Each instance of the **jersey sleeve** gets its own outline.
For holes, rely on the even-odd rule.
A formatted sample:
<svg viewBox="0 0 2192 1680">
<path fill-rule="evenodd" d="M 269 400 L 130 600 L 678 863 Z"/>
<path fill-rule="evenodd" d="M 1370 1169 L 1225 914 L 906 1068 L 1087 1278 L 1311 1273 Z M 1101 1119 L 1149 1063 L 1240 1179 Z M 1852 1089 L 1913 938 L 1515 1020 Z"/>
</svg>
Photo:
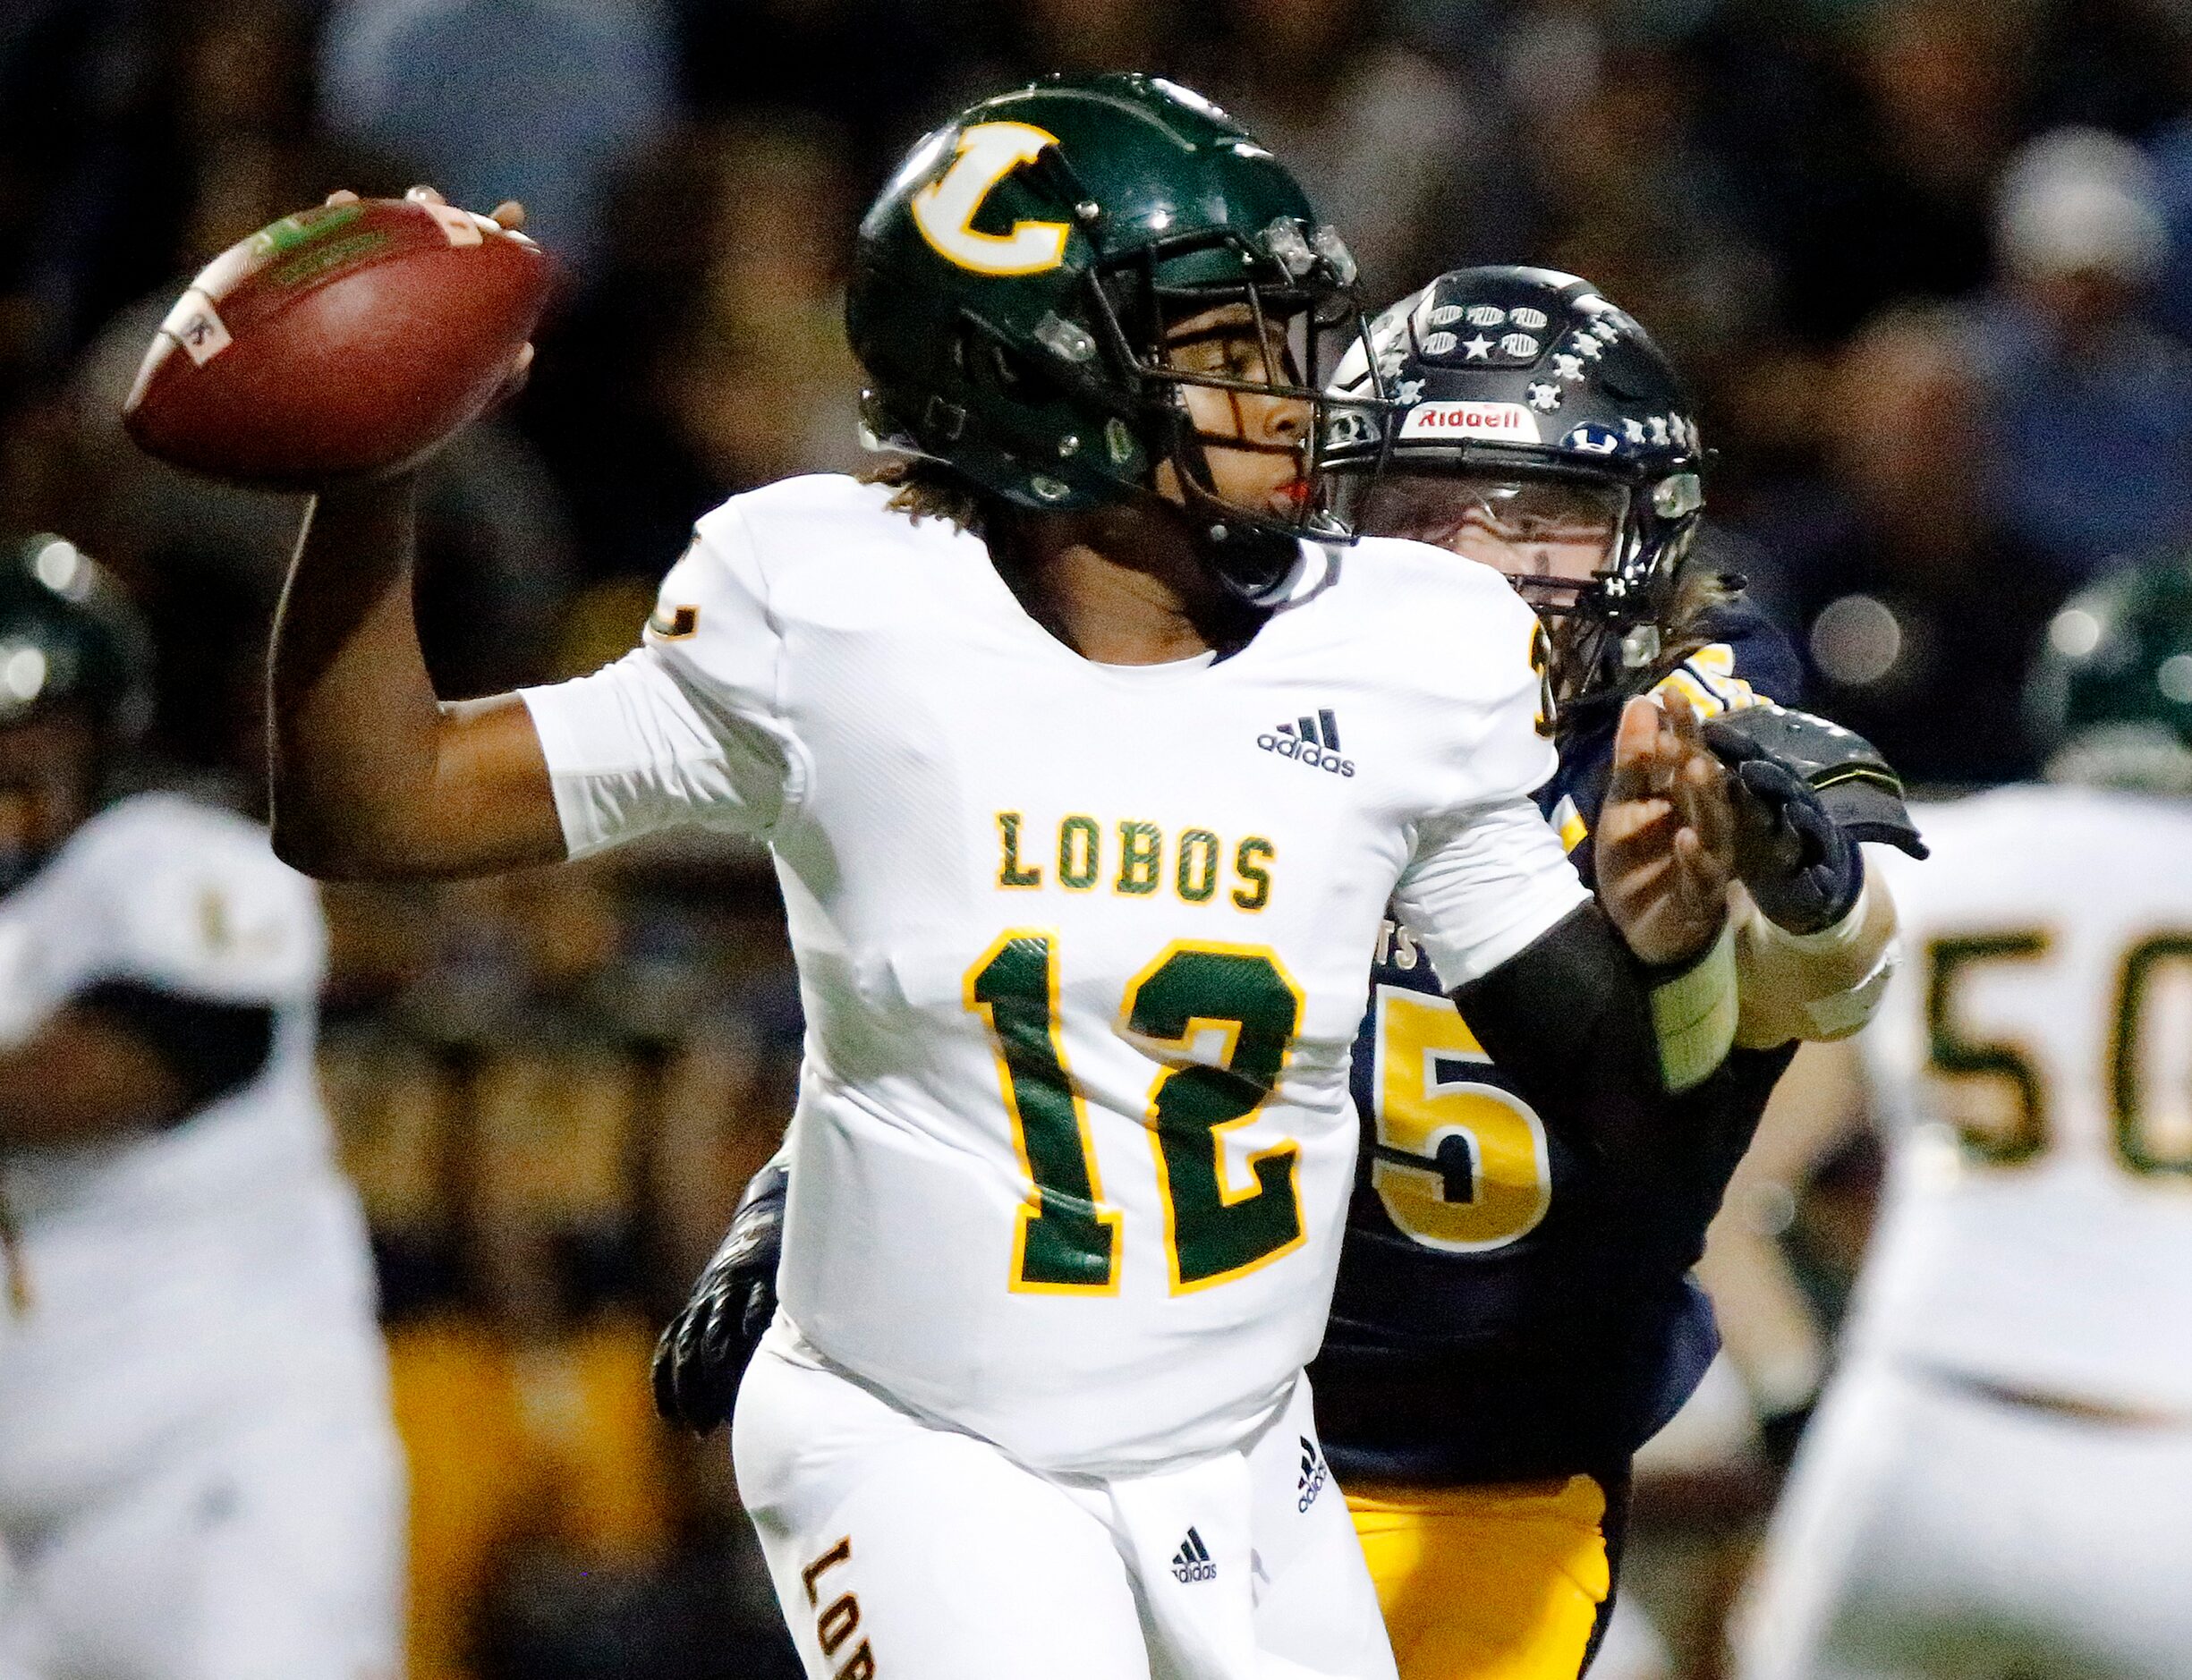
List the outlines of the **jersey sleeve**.
<svg viewBox="0 0 2192 1680">
<path fill-rule="evenodd" d="M 159 798 L 135 810 L 121 808 L 64 859 L 38 930 L 39 992 L 54 1007 L 115 984 L 209 1004 L 279 1008 L 309 1003 L 317 996 L 325 966 L 325 929 L 314 885 L 276 860 L 262 831 L 234 816 Z"/>
<path fill-rule="evenodd" d="M 1472 726 L 1454 728 L 1443 803 L 1421 820 L 1393 899 L 1404 920 L 1420 937 L 1444 986 L 1449 989 L 1475 980 L 1521 951 L 1589 896 L 1560 842 L 1530 796 L 1551 774 L 1557 763 L 1542 667 L 1533 655 L 1542 645 L 1536 618 L 1521 598 L 1503 585 L 1477 599 L 1471 658 L 1462 663 L 1474 672 L 1472 692 L 1453 709 Z"/>
<path fill-rule="evenodd" d="M 1451 815 L 1427 825 L 1393 897 L 1403 921 L 1418 934 L 1443 985 L 1450 989 L 1479 978 L 1523 950 L 1589 896 L 1551 826 L 1525 793 L 1494 807 Z"/>
<path fill-rule="evenodd" d="M 779 706 L 784 640 L 769 607 L 765 577 L 750 535 L 734 505 L 704 518 L 685 554 L 665 579 L 639 649 L 598 673 L 568 683 L 521 691 L 540 740 L 569 855 L 580 857 L 666 827 L 692 822 L 764 839 L 796 800 L 803 780 L 803 753 Z"/>
</svg>

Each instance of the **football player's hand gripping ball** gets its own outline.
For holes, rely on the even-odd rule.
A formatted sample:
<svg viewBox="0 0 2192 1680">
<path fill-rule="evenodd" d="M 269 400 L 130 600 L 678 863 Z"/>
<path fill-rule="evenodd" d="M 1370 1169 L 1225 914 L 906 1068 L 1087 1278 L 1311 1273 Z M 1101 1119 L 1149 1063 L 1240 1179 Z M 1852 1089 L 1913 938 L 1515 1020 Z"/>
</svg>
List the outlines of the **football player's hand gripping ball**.
<svg viewBox="0 0 2192 1680">
<path fill-rule="evenodd" d="M 776 1310 L 775 1287 L 789 1173 L 773 1161 L 748 1182 L 724 1241 L 701 1274 L 684 1308 L 664 1330 L 652 1360 L 652 1380 L 656 1408 L 663 1418 L 705 1436 L 729 1418 L 742 1377 Z"/>
<path fill-rule="evenodd" d="M 317 208 L 282 218 L 224 252 L 196 276 L 156 334 L 123 412 L 126 430 L 147 451 L 185 470 L 249 488 L 310 493 L 395 478 L 425 461 L 473 418 L 515 386 L 531 359 L 530 337 L 548 301 L 553 276 L 546 254 L 523 233 L 523 207 L 506 202 L 489 217 L 453 208 L 432 188 L 416 187 L 401 200 L 367 200 L 341 191 Z"/>
</svg>

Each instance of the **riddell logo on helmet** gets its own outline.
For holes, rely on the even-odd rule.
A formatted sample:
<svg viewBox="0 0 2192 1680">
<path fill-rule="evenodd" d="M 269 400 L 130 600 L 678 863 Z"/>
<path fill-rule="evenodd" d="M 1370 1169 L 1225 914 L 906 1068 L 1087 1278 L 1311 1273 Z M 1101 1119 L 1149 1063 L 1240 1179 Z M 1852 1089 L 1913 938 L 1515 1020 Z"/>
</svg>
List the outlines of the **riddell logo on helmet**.
<svg viewBox="0 0 2192 1680">
<path fill-rule="evenodd" d="M 1534 443 L 1542 441 L 1536 417 L 1523 403 L 1448 402 L 1421 403 L 1408 412 L 1398 434 L 1401 439 L 1447 435 L 1461 435 Z"/>
</svg>

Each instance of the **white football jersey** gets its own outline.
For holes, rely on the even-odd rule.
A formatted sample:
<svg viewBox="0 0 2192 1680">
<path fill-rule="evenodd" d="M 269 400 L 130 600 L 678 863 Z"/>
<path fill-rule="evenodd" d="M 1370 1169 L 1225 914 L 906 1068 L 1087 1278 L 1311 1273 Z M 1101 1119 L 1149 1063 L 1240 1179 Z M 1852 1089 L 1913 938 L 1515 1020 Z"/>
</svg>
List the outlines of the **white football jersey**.
<svg viewBox="0 0 2192 1680">
<path fill-rule="evenodd" d="M 0 1151 L 0 1183 L 21 1228 L 30 1310 L 15 1314 L 0 1300 L 0 1519 L 71 1505 L 89 1481 L 127 1475 L 193 1417 L 210 1420 L 282 1380 L 379 1382 L 370 1258 L 356 1200 L 336 1169 L 312 1064 L 316 1005 L 326 940 L 314 887 L 275 859 L 263 829 L 242 818 L 178 796 L 149 793 L 115 804 L 81 827 L 40 871 L 0 902 L 0 1037 L 18 1042 L 72 1000 L 104 981 L 134 982 L 188 998 L 272 1006 L 276 1022 L 270 1057 L 254 1078 L 169 1128 L 76 1145 Z"/>
<path fill-rule="evenodd" d="M 820 1353 L 918 1411 L 991 1438 L 1037 1468 L 1122 1469 L 1224 1447 L 1268 1415 L 1321 1336 L 1355 1146 L 1346 1080 L 1372 946 L 1393 895 L 1455 984 L 1516 955 L 1585 897 L 1528 793 L 1552 768 L 1527 607 L 1495 573 L 1410 543 L 1368 541 L 1337 556 L 1305 547 L 1291 599 L 1232 658 L 1123 668 L 1082 659 L 1029 618 L 974 536 L 887 510 L 888 489 L 816 476 L 739 496 L 707 517 L 664 585 L 641 649 L 589 679 L 527 693 L 574 855 L 677 821 L 715 824 L 768 840 L 786 901 L 808 1021 L 781 1290 L 787 1312 Z"/>
<path fill-rule="evenodd" d="M 1892 1138 L 1888 1196 L 1865 1270 L 1850 1337 L 1856 1349 L 2064 1397 L 2192 1413 L 2192 802 L 2062 787 L 2016 787 L 1914 812 L 1933 855 L 1923 863 L 1873 847 L 1867 857 L 1888 875 L 1899 909 L 1906 961 L 1862 1046 L 1874 1103 Z"/>
</svg>

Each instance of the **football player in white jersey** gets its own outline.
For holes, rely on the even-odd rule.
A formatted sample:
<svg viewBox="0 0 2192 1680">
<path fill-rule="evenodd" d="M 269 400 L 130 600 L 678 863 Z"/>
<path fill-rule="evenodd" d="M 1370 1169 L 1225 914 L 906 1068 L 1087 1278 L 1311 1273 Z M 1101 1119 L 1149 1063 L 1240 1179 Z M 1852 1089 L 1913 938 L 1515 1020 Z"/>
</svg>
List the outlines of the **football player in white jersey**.
<svg viewBox="0 0 2192 1680">
<path fill-rule="evenodd" d="M 6 1277 L 0 1310 L 0 1680 L 386 1680 L 399 1671 L 402 1485 L 361 1211 L 333 1164 L 311 1058 L 325 938 L 313 886 L 275 859 L 260 827 L 179 795 L 138 794 L 99 807 L 99 783 L 145 708 L 142 636 L 115 587 L 70 543 L 48 537 L 6 558 L 0 583 L 0 1229 Z"/>
<path fill-rule="evenodd" d="M 1269 153 L 1192 92 L 1139 75 L 1043 83 L 973 106 L 913 152 L 862 223 L 847 324 L 871 384 L 870 424 L 913 459 L 891 482 L 802 478 L 736 497 L 702 520 L 633 655 L 585 680 L 457 706 L 437 704 L 412 627 L 408 488 L 401 482 L 323 493 L 293 571 L 273 654 L 276 844 L 316 872 L 458 875 L 585 853 L 679 822 L 764 837 L 785 895 L 808 1022 L 777 1319 L 741 1390 L 734 1442 L 742 1490 L 809 1674 L 839 1680 L 1391 1676 L 1375 1601 L 1340 1501 L 1303 1496 L 1298 1467 L 1316 1432 L 1301 1370 L 1322 1330 L 1355 1145 L 1346 1080 L 1365 963 L 1389 898 L 1405 904 L 1488 1046 L 1610 1150 L 1649 1148 L 1678 1090 L 1712 1076 L 1734 1032 L 1727 795 L 1687 711 L 1640 707 L 1627 727 L 1601 860 L 1632 840 L 1659 860 L 1614 937 L 1527 796 L 1553 765 L 1541 632 L 1497 574 L 1398 540 L 1344 547 L 1316 499 L 1320 328 L 1361 333 L 1347 250 Z"/>
<path fill-rule="evenodd" d="M 1848 1061 L 1811 1049 L 1790 1079 L 1816 1112 L 1869 1111 L 1890 1141 L 1888 1184 L 1833 1382 L 1801 1449 L 1739 1638 L 1746 1680 L 2162 1680 L 2192 1672 L 2192 560 L 2180 551 L 2146 561 L 2070 603 L 2053 622 L 2034 698 L 2056 742 L 2046 785 L 2011 787 L 1916 811 L 1935 856 L 1922 870 L 1888 856 L 1911 960 Z"/>
</svg>

